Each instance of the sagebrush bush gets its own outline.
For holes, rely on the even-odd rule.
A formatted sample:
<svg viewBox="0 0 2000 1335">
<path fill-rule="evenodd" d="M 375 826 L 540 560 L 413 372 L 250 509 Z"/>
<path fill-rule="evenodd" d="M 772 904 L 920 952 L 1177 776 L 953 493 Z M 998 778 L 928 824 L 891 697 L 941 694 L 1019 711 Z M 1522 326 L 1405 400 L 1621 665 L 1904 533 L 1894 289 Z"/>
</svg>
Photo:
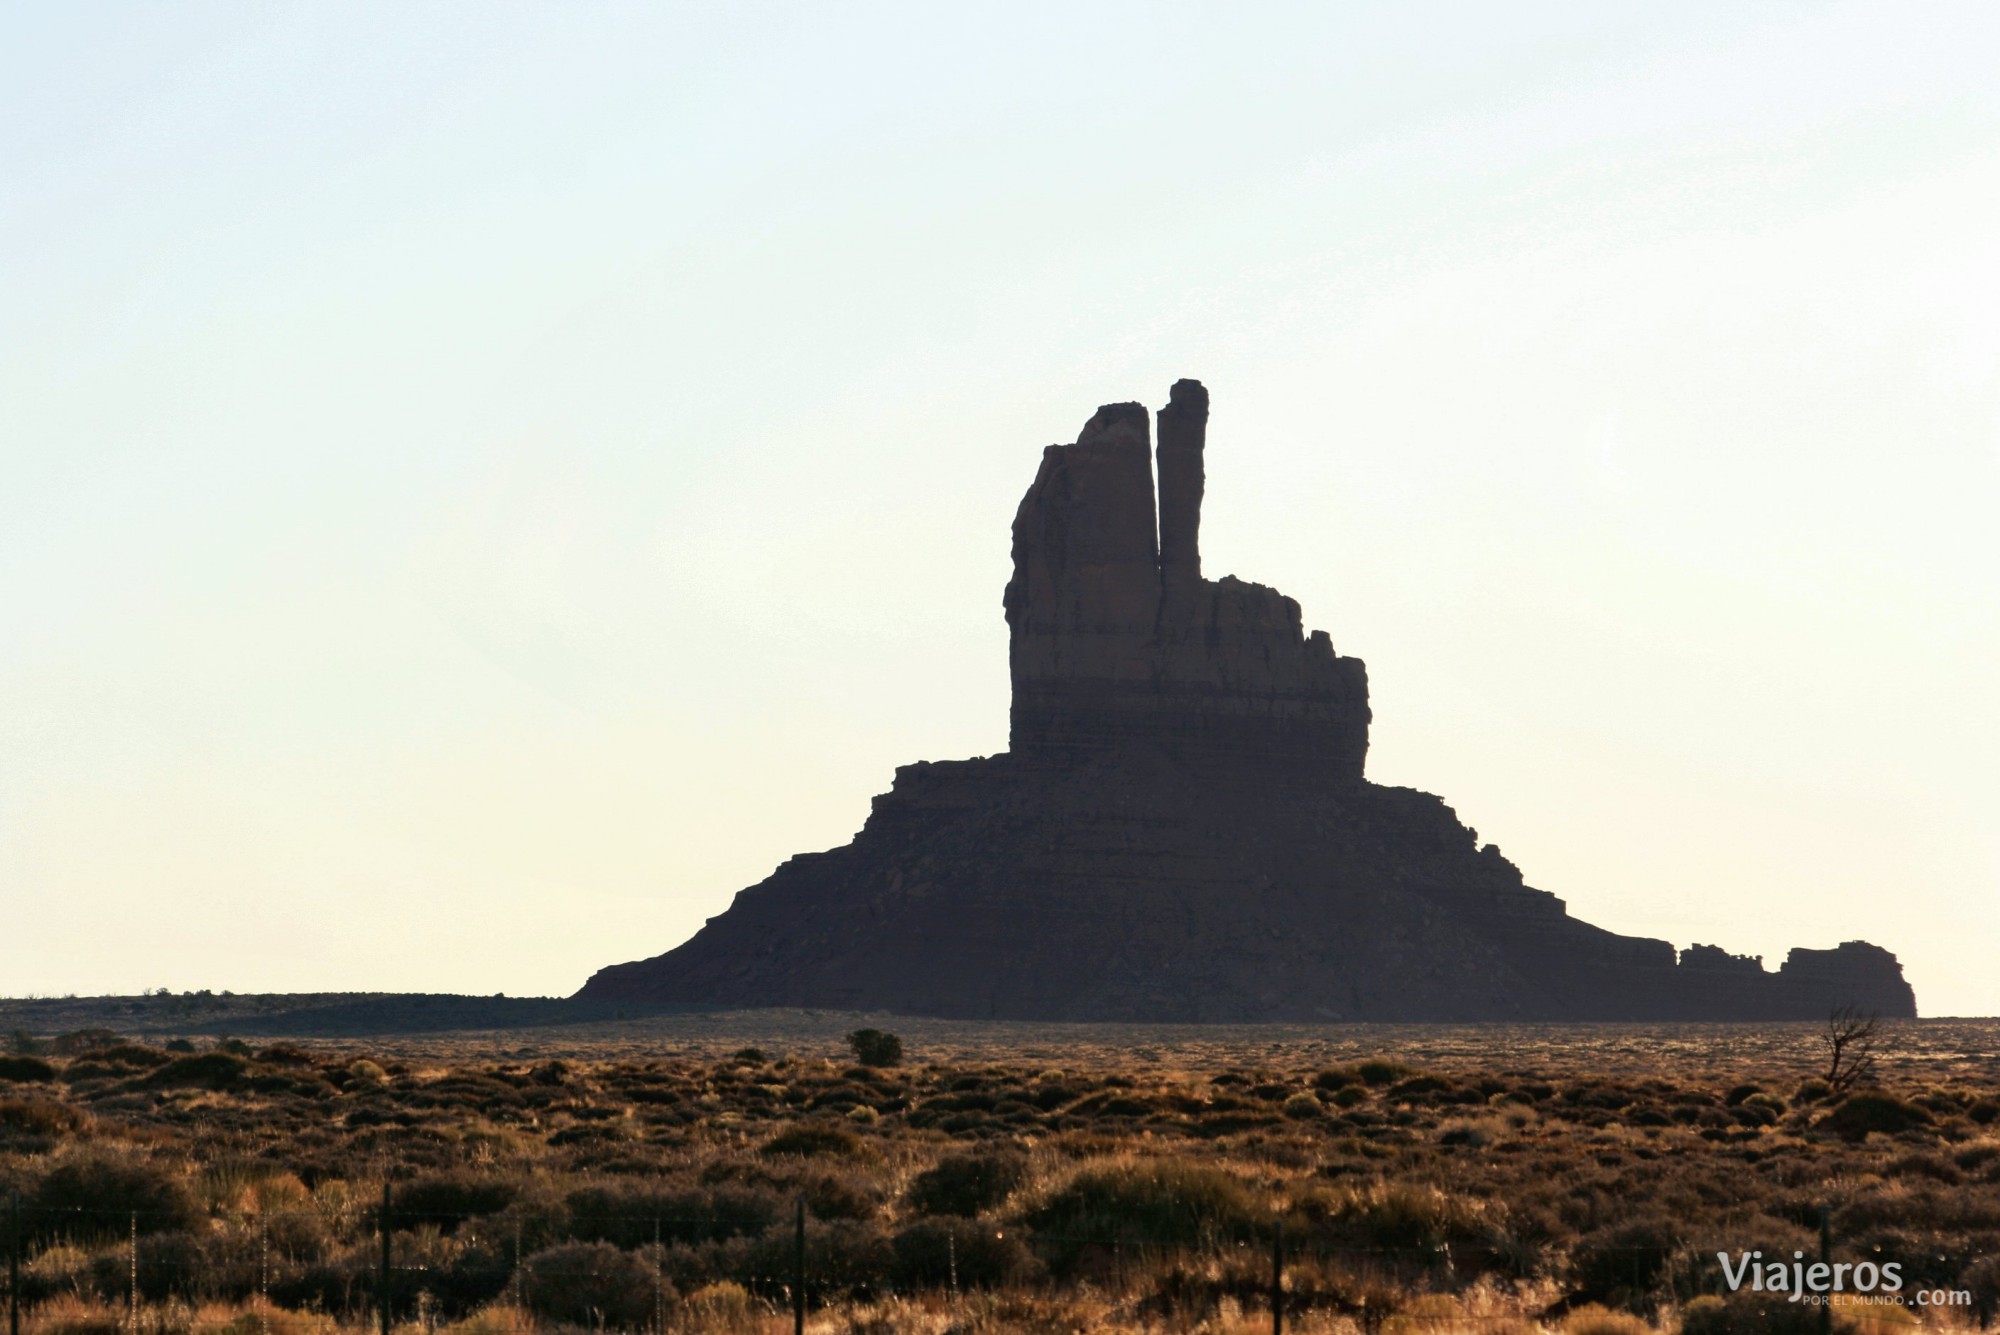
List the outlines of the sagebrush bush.
<svg viewBox="0 0 2000 1335">
<path fill-rule="evenodd" d="M 92 1288 L 102 1295 L 124 1294 L 135 1279 L 140 1297 L 151 1304 L 173 1298 L 188 1300 L 209 1294 L 218 1275 L 197 1239 L 185 1233 L 156 1233 L 137 1240 L 136 1257 L 129 1257 L 124 1248 L 94 1256 L 91 1267 Z"/>
<path fill-rule="evenodd" d="M 1449 1090 L 1453 1087 L 1449 1082 L 1431 1075 L 1419 1074 L 1397 1082 L 1388 1089 L 1385 1097 L 1395 1101 L 1409 1102 L 1430 1099 Z"/>
<path fill-rule="evenodd" d="M 760 1323 L 768 1309 L 742 1286 L 730 1281 L 720 1281 L 704 1285 L 688 1294 L 683 1307 L 701 1331 L 734 1331 Z"/>
<path fill-rule="evenodd" d="M 788 1129 L 765 1143 L 758 1152 L 767 1156 L 824 1156 L 855 1158 L 866 1154 L 866 1143 L 853 1132 L 838 1126 L 817 1122 L 802 1122 Z"/>
<path fill-rule="evenodd" d="M 675 1296 L 665 1290 L 666 1280 L 636 1257 L 608 1243 L 567 1243 L 538 1252 L 524 1262 L 523 1290 L 527 1308 L 548 1319 L 593 1330 L 607 1327 L 630 1330 L 653 1326 L 658 1307 Z"/>
<path fill-rule="evenodd" d="M 398 1228 L 430 1225 L 448 1234 L 473 1217 L 496 1214 L 512 1204 L 520 1191 L 518 1182 L 495 1174 L 460 1171 L 426 1174 L 394 1188 L 391 1214 Z"/>
<path fill-rule="evenodd" d="M 1462 1146 L 1472 1148 L 1482 1148 L 1492 1143 L 1499 1132 L 1500 1124 L 1493 1120 L 1457 1120 L 1440 1127 L 1438 1143 L 1443 1146 Z"/>
<path fill-rule="evenodd" d="M 1670 1265 L 1683 1244 L 1679 1229 L 1670 1221 L 1661 1217 L 1646 1217 L 1596 1231 L 1580 1239 L 1572 1254 L 1570 1268 L 1573 1285 L 1584 1295 L 1606 1305 L 1649 1312 L 1657 1307 Z"/>
<path fill-rule="evenodd" d="M 912 1208 L 920 1213 L 934 1215 L 975 1216 L 1000 1207 L 1023 1184 L 1027 1174 L 1027 1159 L 1016 1151 L 1002 1150 L 949 1156 L 914 1178 L 907 1197 Z"/>
<path fill-rule="evenodd" d="M 93 1026 L 58 1035 L 47 1042 L 47 1050 L 59 1056 L 73 1056 L 117 1045 L 121 1040 L 116 1031 L 105 1027 Z"/>
<path fill-rule="evenodd" d="M 21 1298 L 25 1303 L 38 1305 L 63 1294 L 88 1294 L 91 1289 L 92 1255 L 81 1247 L 60 1243 L 46 1247 L 31 1259 L 21 1273 Z"/>
<path fill-rule="evenodd" d="M 816 1299 L 834 1295 L 869 1295 L 881 1292 L 890 1281 L 896 1258 L 889 1237 L 871 1223 L 812 1221 L 806 1232 L 806 1261 L 809 1289 Z M 784 1296 L 794 1271 L 795 1234 L 791 1228 L 780 1226 L 757 1238 L 718 1245 L 716 1254 L 724 1275 L 754 1292 L 773 1297 Z"/>
<path fill-rule="evenodd" d="M 62 1103 L 45 1099 L 0 1099 L 0 1134 L 17 1133 L 49 1138 L 60 1137 L 83 1129 L 90 1121 L 85 1114 Z"/>
<path fill-rule="evenodd" d="M 505 1302 L 497 1302 L 469 1314 L 440 1328 L 439 1335 L 519 1335 L 532 1324 L 532 1316 Z M 253 1330 L 229 1335 L 261 1335 Z"/>
<path fill-rule="evenodd" d="M 27 1055 L 0 1056 L 0 1081 L 10 1081 L 24 1083 L 41 1083 L 52 1082 L 56 1076 L 56 1068 L 49 1062 L 37 1056 Z"/>
<path fill-rule="evenodd" d="M 586 1241 L 601 1241 L 631 1249 L 656 1241 L 690 1245 L 760 1234 L 786 1214 L 786 1203 L 773 1191 L 762 1186 L 730 1184 L 707 1188 L 661 1188 L 637 1184 L 578 1188 L 568 1194 L 569 1236 Z"/>
<path fill-rule="evenodd" d="M 515 1269 L 510 1247 L 499 1238 L 486 1238 L 470 1245 L 454 1244 L 432 1259 L 420 1277 L 420 1290 L 428 1292 L 444 1316 L 456 1318 L 471 1315 L 502 1297 L 512 1285 Z M 394 1296 L 397 1311 L 414 1310 L 415 1299 L 405 1283 Z"/>
<path fill-rule="evenodd" d="M 541 1175 L 517 1175 L 519 1190 L 514 1200 L 500 1212 L 480 1221 L 480 1231 L 512 1239 L 518 1238 L 525 1253 L 539 1250 L 572 1236 L 572 1219 L 566 1193 L 560 1185 Z"/>
<path fill-rule="evenodd" d="M 1294 1120 L 1311 1120 L 1319 1117 L 1324 1113 L 1324 1108 L 1319 1099 L 1312 1094 L 1301 1091 L 1286 1098 L 1280 1107 L 1283 1115 Z"/>
<path fill-rule="evenodd" d="M 863 1028 L 848 1034 L 847 1040 L 857 1059 L 864 1067 L 888 1068 L 898 1066 L 903 1058 L 903 1043 L 898 1035 L 871 1028 Z"/>
<path fill-rule="evenodd" d="M 179 1056 L 154 1069 L 147 1078 L 147 1083 L 159 1087 L 188 1086 L 225 1091 L 244 1081 L 253 1066 L 248 1059 L 234 1052 L 214 1051 L 206 1053 Z"/>
<path fill-rule="evenodd" d="M 1862 1092 L 1850 1096 L 1841 1102 L 1821 1125 L 1847 1140 L 1860 1141 L 1872 1132 L 1893 1135 L 1929 1124 L 1933 1119 L 1923 1108 L 1885 1093 Z"/>
<path fill-rule="evenodd" d="M 834 1172 L 807 1173 L 793 1184 L 804 1199 L 809 1213 L 814 1218 L 822 1220 L 865 1220 L 873 1218 L 879 1212 L 880 1202 L 865 1183 L 853 1176 Z"/>
<path fill-rule="evenodd" d="M 92 1151 L 60 1159 L 41 1176 L 24 1202 L 23 1228 L 36 1239 L 68 1239 L 87 1243 L 123 1237 L 134 1227 L 141 1234 L 190 1230 L 197 1217 L 192 1198 L 181 1176 L 150 1161 L 109 1152 Z"/>
<path fill-rule="evenodd" d="M 1112 1243 L 1165 1246 L 1192 1246 L 1257 1237 L 1268 1228 L 1272 1215 L 1266 1203 L 1248 1185 L 1225 1169 L 1184 1159 L 1157 1159 L 1084 1169 L 1027 1215 L 1038 1248 L 1058 1269 L 1073 1262 L 1084 1246 Z"/>
<path fill-rule="evenodd" d="M 124 1309 L 97 1302 L 74 1293 L 61 1295 L 46 1303 L 35 1313 L 34 1328 L 42 1335 L 131 1335 Z"/>
<path fill-rule="evenodd" d="M 91 1061 L 136 1070 L 149 1070 L 163 1065 L 172 1060 L 171 1055 L 161 1050 L 134 1043 L 115 1043 L 104 1047 L 93 1049 L 79 1055 Z"/>
<path fill-rule="evenodd" d="M 1436 1188 L 1414 1183 L 1380 1182 L 1349 1190 L 1305 1190 L 1294 1195 L 1289 1212 L 1297 1232 L 1317 1245 L 1389 1254 L 1382 1259 L 1428 1265 L 1439 1262 L 1443 1248 L 1450 1247 L 1474 1254 L 1494 1237 L 1485 1203 Z"/>
<path fill-rule="evenodd" d="M 1390 1085 L 1409 1073 L 1408 1068 L 1394 1062 L 1383 1059 L 1372 1059 L 1359 1063 L 1354 1069 L 1361 1081 L 1369 1086 L 1383 1086 Z"/>
<path fill-rule="evenodd" d="M 310 1066 L 316 1064 L 313 1055 L 305 1049 L 290 1043 L 278 1043 L 266 1047 L 254 1053 L 255 1060 L 261 1064 L 287 1066 Z"/>
<path fill-rule="evenodd" d="M 268 1289 L 272 1301 L 284 1309 L 320 1311 L 341 1314 L 364 1310 L 373 1298 L 377 1263 L 374 1248 L 365 1244 L 330 1252 L 305 1263 L 281 1268 L 272 1278 Z"/>
<path fill-rule="evenodd" d="M 1735 1106 L 1731 1111 L 1733 1118 L 1739 1125 L 1756 1128 L 1770 1127 L 1776 1124 L 1780 1115 L 1763 1102 L 1768 1096 L 1759 1094 Z"/>
<path fill-rule="evenodd" d="M 1598 1305 L 1588 1305 L 1573 1312 L 1564 1319 L 1559 1327 L 1560 1335 L 1654 1335 L 1653 1328 L 1645 1321 L 1629 1313 L 1612 1311 Z"/>
<path fill-rule="evenodd" d="M 959 1288 L 997 1288 L 1026 1282 L 1037 1268 L 1035 1258 L 1020 1237 L 1002 1226 L 953 1218 L 920 1220 L 896 1234 L 892 1240 L 894 1256 L 893 1282 L 901 1288 L 943 1287 L 955 1281 Z"/>
</svg>

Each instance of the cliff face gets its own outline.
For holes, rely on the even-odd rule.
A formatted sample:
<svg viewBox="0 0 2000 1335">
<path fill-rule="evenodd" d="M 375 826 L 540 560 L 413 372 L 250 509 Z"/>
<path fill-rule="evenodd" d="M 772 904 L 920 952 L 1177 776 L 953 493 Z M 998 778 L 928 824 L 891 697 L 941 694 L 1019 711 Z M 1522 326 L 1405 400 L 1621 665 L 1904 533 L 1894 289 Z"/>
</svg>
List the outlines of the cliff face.
<svg viewBox="0 0 2000 1335">
<path fill-rule="evenodd" d="M 1074 445 L 1049 446 L 1013 525 L 1014 573 L 1003 598 L 1011 634 L 1011 750 L 1020 755 L 1071 756 L 1138 743 L 1161 746 L 1189 765 L 1242 764 L 1302 771 L 1301 777 L 1360 780 L 1365 759 L 1369 717 L 1365 668 L 1358 659 L 1337 657 L 1325 632 L 1303 633 L 1299 606 L 1273 589 L 1233 579 L 1203 580 L 1198 545 L 1208 395 L 1197 382 L 1183 380 L 1160 415 L 1158 530 L 1147 414 L 1139 404 L 1108 405 L 1090 419 Z"/>
<path fill-rule="evenodd" d="M 1431 795 L 1364 780 L 1369 714 L 1363 663 L 1336 655 L 1325 632 L 1305 633 L 1297 603 L 1262 585 L 1202 577 L 1199 541 L 1208 399 L 1200 384 L 1182 380 L 1160 414 L 1157 452 L 1140 404 L 1101 407 L 1072 445 L 1050 446 L 1013 522 L 1014 571 L 1005 593 L 1013 693 L 1010 751 L 992 758 L 904 767 L 850 845 L 791 859 L 673 952 L 595 974 L 583 996 L 726 1006 L 801 1005 L 967 1017 L 1136 1020 L 1821 1019 L 1836 1004 L 1914 1016 L 1914 999 L 1892 954 L 1861 942 L 1793 954 L 1777 973 L 1717 948 L 1619 936 L 1577 921 Z"/>
</svg>

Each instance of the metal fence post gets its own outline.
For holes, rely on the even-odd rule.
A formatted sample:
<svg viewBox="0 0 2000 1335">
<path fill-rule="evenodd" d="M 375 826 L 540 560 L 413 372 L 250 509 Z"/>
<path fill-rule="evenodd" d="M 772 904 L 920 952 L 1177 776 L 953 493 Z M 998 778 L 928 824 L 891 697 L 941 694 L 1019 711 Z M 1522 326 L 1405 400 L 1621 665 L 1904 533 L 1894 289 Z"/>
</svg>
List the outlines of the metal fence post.
<svg viewBox="0 0 2000 1335">
<path fill-rule="evenodd" d="M 129 1220 L 128 1253 L 129 1301 L 129 1325 L 135 1335 L 138 1329 L 137 1216 L 137 1210 L 130 1212 Z"/>
<path fill-rule="evenodd" d="M 260 1262 L 258 1304 L 259 1327 L 260 1335 L 268 1335 L 269 1323 L 269 1252 L 268 1223 L 260 1212 L 259 1220 Z"/>
<path fill-rule="evenodd" d="M 1282 1287 L 1284 1256 L 1283 1228 L 1281 1220 L 1274 1227 L 1272 1250 L 1272 1264 L 1270 1298 L 1273 1335 L 1283 1335 L 1283 1292 Z"/>
<path fill-rule="evenodd" d="M 378 1284 L 379 1335 L 390 1335 L 391 1327 L 390 1297 L 389 1290 L 391 1271 L 391 1227 L 392 1185 L 385 1181 L 379 1218 L 380 1238 L 380 1254 Z"/>
<path fill-rule="evenodd" d="M 20 1335 L 20 1268 L 23 1246 L 19 1191 L 12 1192 L 10 1215 L 11 1219 L 9 1254 L 9 1335 Z"/>
<path fill-rule="evenodd" d="M 1822 1263 L 1831 1264 L 1831 1252 L 1830 1208 L 1823 1204 L 1819 1212 L 1820 1238 L 1820 1259 Z M 1832 1335 L 1832 1298 L 1830 1292 L 1821 1306 L 1819 1316 L 1819 1335 Z"/>
<path fill-rule="evenodd" d="M 804 1335 L 806 1310 L 805 1276 L 806 1262 L 806 1206 L 803 1194 L 796 1201 L 796 1215 L 793 1300 L 794 1312 L 794 1335 Z"/>
</svg>

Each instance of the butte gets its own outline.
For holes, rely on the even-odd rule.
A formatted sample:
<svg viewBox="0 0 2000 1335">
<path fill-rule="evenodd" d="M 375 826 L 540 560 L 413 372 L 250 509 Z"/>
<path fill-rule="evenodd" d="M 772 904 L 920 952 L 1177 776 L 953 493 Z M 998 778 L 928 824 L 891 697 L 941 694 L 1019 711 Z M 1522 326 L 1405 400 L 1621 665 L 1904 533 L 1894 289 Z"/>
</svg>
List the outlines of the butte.
<svg viewBox="0 0 2000 1335">
<path fill-rule="evenodd" d="M 1365 665 L 1303 627 L 1299 605 L 1268 586 L 1202 575 L 1199 538 L 1209 397 L 1199 382 L 1180 380 L 1154 424 L 1136 402 L 1100 407 L 1073 444 L 1048 446 L 1012 525 L 1013 575 L 1004 592 L 1012 687 L 1009 750 L 990 757 L 902 766 L 851 843 L 791 858 L 682 945 L 654 958 L 602 968 L 579 996 L 701 1008 L 805 1007 L 978 1019 L 1135 1022 L 1825 1019 L 1837 1005 L 1914 1017 L 1915 999 L 1893 954 L 1862 941 L 1791 952 L 1779 970 L 1718 948 L 1619 935 L 1578 920 L 1464 824 L 1438 796 L 1365 779 L 1371 713 Z"/>
</svg>

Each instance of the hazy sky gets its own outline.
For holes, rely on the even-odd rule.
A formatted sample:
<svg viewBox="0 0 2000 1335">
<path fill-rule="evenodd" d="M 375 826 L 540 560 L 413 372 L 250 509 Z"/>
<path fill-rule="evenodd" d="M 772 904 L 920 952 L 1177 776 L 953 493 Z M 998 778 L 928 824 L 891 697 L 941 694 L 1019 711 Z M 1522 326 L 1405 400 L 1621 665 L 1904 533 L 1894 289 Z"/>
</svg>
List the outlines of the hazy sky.
<svg viewBox="0 0 2000 1335">
<path fill-rule="evenodd" d="M 1205 567 L 1279 586 L 1371 670 L 1375 779 L 1435 790 L 1578 916 L 1617 930 L 1765 955 L 1862 936 L 1900 954 L 1926 1014 L 2000 1013 L 2000 80 L 2000 8 L 1990 4 L 1467 4 L 1438 5 L 18 4 L 0 11 L 0 994 L 202 988 L 571 992 L 595 967 L 668 949 L 788 856 L 847 840 L 898 764 L 1005 747 L 1008 521 L 1046 443 L 1071 440 L 1092 409 L 1200 377 L 1212 391 Z"/>
</svg>

